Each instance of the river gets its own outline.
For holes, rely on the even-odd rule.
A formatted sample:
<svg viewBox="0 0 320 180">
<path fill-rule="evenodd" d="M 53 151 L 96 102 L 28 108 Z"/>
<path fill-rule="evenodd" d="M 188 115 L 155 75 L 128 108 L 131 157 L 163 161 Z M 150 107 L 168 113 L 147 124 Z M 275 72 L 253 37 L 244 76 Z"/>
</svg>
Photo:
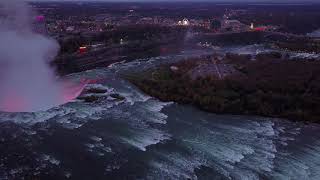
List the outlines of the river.
<svg viewBox="0 0 320 180">
<path fill-rule="evenodd" d="M 166 179 L 295 179 L 299 180 L 308 179 L 320 179 L 320 126 L 316 124 L 305 124 L 292 122 L 285 120 L 250 116 L 218 115 L 201 111 L 193 107 L 178 104 L 171 102 L 163 102 L 148 96 L 120 77 L 124 73 L 143 70 L 161 64 L 179 60 L 185 57 L 207 54 L 203 52 L 185 52 L 179 55 L 152 58 L 114 64 L 106 68 L 96 69 L 70 75 L 65 78 L 76 83 L 88 79 L 97 83 L 89 84 L 87 89 L 94 88 L 106 89 L 106 93 L 96 95 L 103 97 L 100 101 L 88 102 L 77 100 L 46 111 L 31 113 L 0 113 L 0 180 L 15 179 L 86 179 Z M 109 96 L 116 93 L 122 96 L 126 99 L 119 101 Z"/>
</svg>

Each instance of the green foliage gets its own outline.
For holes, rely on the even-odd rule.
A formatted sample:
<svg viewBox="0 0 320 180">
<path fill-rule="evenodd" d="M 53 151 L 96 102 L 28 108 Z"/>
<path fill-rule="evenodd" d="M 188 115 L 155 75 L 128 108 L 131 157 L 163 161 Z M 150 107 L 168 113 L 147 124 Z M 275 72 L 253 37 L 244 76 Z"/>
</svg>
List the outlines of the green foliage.
<svg viewBox="0 0 320 180">
<path fill-rule="evenodd" d="M 131 78 L 130 81 L 147 93 L 164 101 L 175 101 L 180 103 L 197 105 L 200 108 L 211 112 L 220 113 L 245 114 L 287 118 L 293 120 L 320 122 L 320 62 L 297 61 L 281 60 L 267 60 L 263 60 L 253 61 L 242 64 L 246 70 L 246 75 L 241 76 L 237 74 L 222 80 L 218 80 L 213 77 L 201 78 L 193 81 L 185 74 L 189 69 L 196 65 L 195 60 L 191 63 L 181 62 L 173 65 L 179 67 L 179 72 L 172 73 L 168 67 L 162 67 L 149 73 L 157 72 L 157 79 L 146 78 L 151 76 L 147 74 L 140 75 L 139 78 Z"/>
</svg>

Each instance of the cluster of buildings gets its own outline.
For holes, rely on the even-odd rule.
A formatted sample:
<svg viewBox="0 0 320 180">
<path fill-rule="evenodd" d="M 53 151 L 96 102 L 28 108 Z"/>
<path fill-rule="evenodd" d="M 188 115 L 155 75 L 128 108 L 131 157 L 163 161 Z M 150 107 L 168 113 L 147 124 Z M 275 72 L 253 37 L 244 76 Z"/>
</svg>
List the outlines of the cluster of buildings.
<svg viewBox="0 0 320 180">
<path fill-rule="evenodd" d="M 93 33 L 100 32 L 107 30 L 111 30 L 119 26 L 142 25 L 150 25 L 173 26 L 187 26 L 198 27 L 210 30 L 216 32 L 241 32 L 251 30 L 259 30 L 257 31 L 271 30 L 272 28 L 264 26 L 265 27 L 256 27 L 252 24 L 250 25 L 241 23 L 241 22 L 235 19 L 230 19 L 231 16 L 236 13 L 243 13 L 242 11 L 238 12 L 232 11 L 226 14 L 222 17 L 214 18 L 210 19 L 192 18 L 186 18 L 158 16 L 145 17 L 135 13 L 134 10 L 129 10 L 127 14 L 123 15 L 115 14 L 101 14 L 89 16 L 80 15 L 74 16 L 69 16 L 51 17 L 50 15 L 47 17 L 41 16 L 44 18 L 38 21 L 45 21 L 43 20 L 45 17 L 46 28 L 50 34 L 63 34 L 85 32 L 89 32 Z"/>
<path fill-rule="evenodd" d="M 83 20 L 76 18 L 73 21 L 70 17 L 70 21 L 69 19 L 63 20 L 55 20 L 48 23 L 47 26 L 49 32 L 54 34 L 57 33 L 69 33 L 88 32 L 101 32 L 106 28 L 105 24 L 96 22 L 93 20 Z"/>
<path fill-rule="evenodd" d="M 259 27 L 253 24 L 245 24 L 236 19 L 237 17 L 248 14 L 248 10 L 244 9 L 226 9 L 223 16 L 219 17 L 206 18 L 192 17 L 180 17 L 177 15 L 176 17 L 163 15 L 152 15 L 138 11 L 136 7 L 133 6 L 126 9 L 119 8 L 119 11 L 115 12 L 110 12 L 110 9 L 103 9 L 104 7 L 89 10 L 82 13 L 70 12 L 67 5 L 61 7 L 55 4 L 43 6 L 35 4 L 31 6 L 38 11 L 46 16 L 39 17 L 39 22 L 45 21 L 45 27 L 50 34 L 54 36 L 57 35 L 65 35 L 79 33 L 96 33 L 114 29 L 120 26 L 148 25 L 173 26 L 188 26 L 197 27 L 209 30 L 213 32 L 221 32 L 219 33 L 230 32 L 257 31 L 275 30 L 275 27 L 267 26 Z M 82 8 L 84 6 L 78 6 Z"/>
<path fill-rule="evenodd" d="M 171 18 L 158 16 L 150 17 L 145 17 L 133 14 L 130 14 L 123 16 L 118 15 L 102 14 L 94 16 L 90 17 L 75 16 L 71 16 L 63 18 L 53 19 L 55 18 L 46 17 L 46 27 L 49 33 L 54 34 L 68 33 L 91 32 L 101 32 L 107 30 L 111 30 L 119 26 L 142 25 L 149 25 L 172 26 L 188 26 L 199 27 L 207 29 L 216 30 L 230 30 L 238 31 L 244 29 L 245 25 L 241 24 L 239 21 L 235 20 L 211 19 L 199 19 L 177 18 Z"/>
</svg>

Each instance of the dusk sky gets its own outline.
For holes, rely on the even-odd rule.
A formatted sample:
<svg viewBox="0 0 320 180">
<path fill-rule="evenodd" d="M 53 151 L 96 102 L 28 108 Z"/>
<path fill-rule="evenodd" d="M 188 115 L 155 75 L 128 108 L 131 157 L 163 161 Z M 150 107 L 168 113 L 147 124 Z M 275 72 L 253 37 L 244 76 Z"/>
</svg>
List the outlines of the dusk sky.
<svg viewBox="0 0 320 180">
<path fill-rule="evenodd" d="M 318 2 L 318 0 L 26 0 L 29 1 L 86 1 L 91 2 L 89 1 L 95 2 L 99 1 L 108 2 L 139 2 L 137 1 L 144 2 L 154 2 L 158 1 L 179 2 L 191 2 L 189 1 L 196 2 L 202 1 L 211 2 L 276 2 L 280 3 L 285 2 L 295 2 L 299 3 L 310 2 Z"/>
</svg>

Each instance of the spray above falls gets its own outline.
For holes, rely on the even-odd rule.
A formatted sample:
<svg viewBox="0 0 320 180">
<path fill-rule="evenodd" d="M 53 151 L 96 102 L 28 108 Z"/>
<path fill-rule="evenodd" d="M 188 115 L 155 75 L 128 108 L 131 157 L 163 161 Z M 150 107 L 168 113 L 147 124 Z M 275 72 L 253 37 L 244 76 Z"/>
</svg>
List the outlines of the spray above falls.
<svg viewBox="0 0 320 180">
<path fill-rule="evenodd" d="M 77 89 L 66 89 L 64 83 L 58 82 L 53 70 L 49 66 L 49 62 L 53 60 L 59 50 L 59 46 L 56 41 L 41 34 L 34 32 L 32 26 L 32 18 L 34 15 L 24 2 L 17 0 L 1 0 L 0 3 L 0 63 L 0 111 L 15 112 L 31 112 L 48 109 L 55 106 L 65 103 L 76 97 L 81 92 L 81 88 Z"/>
</svg>

